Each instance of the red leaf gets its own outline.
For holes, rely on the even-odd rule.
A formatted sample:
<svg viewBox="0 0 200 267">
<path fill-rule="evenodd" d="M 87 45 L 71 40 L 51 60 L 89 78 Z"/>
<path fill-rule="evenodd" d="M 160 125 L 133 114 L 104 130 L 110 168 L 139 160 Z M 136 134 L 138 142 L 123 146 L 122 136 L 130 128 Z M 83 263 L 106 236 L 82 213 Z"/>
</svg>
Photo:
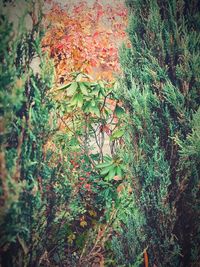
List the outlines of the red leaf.
<svg viewBox="0 0 200 267">
<path fill-rule="evenodd" d="M 88 190 L 89 191 L 91 191 L 91 184 L 88 184 L 88 183 L 84 185 L 84 188 Z"/>
<path fill-rule="evenodd" d="M 111 134 L 111 129 L 108 127 L 110 126 L 104 125 L 102 131 L 106 132 L 106 133 L 109 137 Z"/>
<path fill-rule="evenodd" d="M 101 10 L 99 10 L 97 13 L 97 19 L 98 19 L 105 13 Z"/>
<path fill-rule="evenodd" d="M 94 38 L 98 37 L 99 33 L 100 32 L 96 32 L 93 34 L 93 38 Z"/>
</svg>

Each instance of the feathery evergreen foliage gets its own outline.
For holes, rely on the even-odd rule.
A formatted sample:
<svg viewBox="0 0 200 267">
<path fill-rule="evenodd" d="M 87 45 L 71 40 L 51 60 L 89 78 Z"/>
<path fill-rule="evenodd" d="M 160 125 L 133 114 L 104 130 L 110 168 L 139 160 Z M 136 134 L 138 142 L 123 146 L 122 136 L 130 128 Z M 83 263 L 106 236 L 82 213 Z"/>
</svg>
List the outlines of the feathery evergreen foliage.
<svg viewBox="0 0 200 267">
<path fill-rule="evenodd" d="M 130 114 L 129 136 L 126 142 L 126 149 L 129 156 L 130 176 L 133 187 L 133 202 L 137 213 L 132 212 L 124 218 L 121 237 L 113 240 L 113 246 L 119 264 L 130 266 L 135 263 L 140 253 L 147 247 L 150 267 L 154 264 L 159 267 L 170 266 L 198 266 L 200 259 L 200 234 L 199 230 L 200 221 L 199 206 L 200 202 L 199 195 L 199 165 L 200 161 L 199 146 L 200 139 L 199 132 L 199 121 L 200 115 L 199 111 L 200 61 L 200 12 L 198 1 L 174 0 L 167 1 L 147 0 L 126 0 L 129 11 L 129 24 L 128 31 L 131 44 L 131 48 L 121 48 L 121 60 L 124 76 L 121 82 L 121 95 Z M 133 224 L 139 231 L 133 230 Z"/>
<path fill-rule="evenodd" d="M 1 201 L 0 228 L 0 244 L 1 250 L 0 265 L 5 266 L 38 266 L 46 261 L 45 255 L 46 251 L 51 251 L 54 247 L 54 254 L 58 248 L 59 255 L 63 253 L 63 237 L 66 233 L 61 233 L 60 220 L 55 220 L 55 215 L 59 206 L 67 202 L 70 191 L 70 187 L 65 178 L 61 177 L 64 166 L 56 165 L 50 165 L 49 163 L 53 156 L 45 148 L 46 143 L 56 130 L 55 105 L 50 96 L 49 91 L 52 86 L 53 78 L 53 67 L 51 63 L 41 50 L 40 43 L 43 33 L 41 22 L 42 15 L 39 9 L 38 19 L 30 31 L 23 27 L 23 17 L 18 29 L 18 31 L 14 31 L 12 25 L 5 15 L 1 15 L 0 33 L 1 39 L 0 51 L 1 65 L 1 78 L 0 83 L 1 91 L 0 95 L 1 99 L 0 114 L 1 112 L 1 151 L 0 155 L 1 163 L 1 188 L 0 197 Z M 36 74 L 31 67 L 32 61 L 36 56 L 41 62 Z M 36 10 L 33 3 L 29 14 L 33 14 Z M 56 191 L 55 186 L 55 182 L 60 190 Z M 59 242 L 57 239 L 59 235 Z"/>
</svg>

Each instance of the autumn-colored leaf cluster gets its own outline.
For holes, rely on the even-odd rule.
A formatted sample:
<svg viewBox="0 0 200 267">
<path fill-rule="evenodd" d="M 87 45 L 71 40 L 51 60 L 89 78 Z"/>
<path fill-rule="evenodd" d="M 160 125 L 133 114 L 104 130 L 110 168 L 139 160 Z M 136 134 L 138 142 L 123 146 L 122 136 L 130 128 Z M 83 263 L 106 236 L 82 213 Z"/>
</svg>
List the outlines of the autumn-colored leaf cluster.
<svg viewBox="0 0 200 267">
<path fill-rule="evenodd" d="M 76 4 L 67 4 L 63 6 L 53 3 L 51 8 L 47 14 L 44 22 L 49 26 L 45 36 L 43 39 L 43 46 L 44 50 L 48 51 L 50 55 L 54 60 L 56 69 L 57 78 L 57 82 L 60 83 L 70 79 L 69 75 L 71 72 L 80 71 L 91 75 L 95 80 L 100 79 L 113 80 L 114 74 L 119 73 L 118 47 L 126 38 L 125 30 L 127 25 L 127 11 L 125 8 L 123 3 L 119 1 L 110 1 L 106 4 L 102 4 L 97 0 L 91 6 L 85 1 L 81 1 Z"/>
</svg>

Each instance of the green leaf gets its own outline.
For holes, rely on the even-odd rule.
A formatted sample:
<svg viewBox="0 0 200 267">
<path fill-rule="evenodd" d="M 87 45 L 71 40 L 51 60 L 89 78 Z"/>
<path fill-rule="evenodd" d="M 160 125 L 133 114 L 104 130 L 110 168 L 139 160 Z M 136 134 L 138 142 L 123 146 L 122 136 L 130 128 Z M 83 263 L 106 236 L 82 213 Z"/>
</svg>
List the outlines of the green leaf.
<svg viewBox="0 0 200 267">
<path fill-rule="evenodd" d="M 121 137 L 124 135 L 124 131 L 125 130 L 119 129 L 115 131 L 114 132 L 111 136 L 110 139 L 112 141 Z"/>
<path fill-rule="evenodd" d="M 67 89 L 65 88 L 69 88 L 71 85 L 71 83 L 67 83 L 69 84 L 66 84 L 62 86 L 57 89 L 56 90 L 56 91 L 60 91 L 61 89 L 61 91 Z"/>
<path fill-rule="evenodd" d="M 100 80 L 99 83 L 99 85 L 103 88 L 105 88 L 105 86 L 104 82 Z"/>
<path fill-rule="evenodd" d="M 88 95 L 88 87 L 83 83 L 79 83 L 80 89 L 83 95 Z"/>
<path fill-rule="evenodd" d="M 121 107 L 117 105 L 114 112 L 118 118 L 124 117 L 122 116 L 125 114 L 125 110 Z"/>
<path fill-rule="evenodd" d="M 106 167 L 111 166 L 113 163 L 113 161 L 111 161 L 102 163 L 96 165 L 96 168 L 100 169 Z"/>
<path fill-rule="evenodd" d="M 100 117 L 100 112 L 99 108 L 95 105 L 96 106 L 90 106 L 89 111 L 90 109 L 90 112 L 94 114 L 99 117 Z"/>
<path fill-rule="evenodd" d="M 27 167 L 30 167 L 35 165 L 39 163 L 36 161 L 30 161 L 27 163 Z"/>
<path fill-rule="evenodd" d="M 65 108 L 64 111 L 67 112 L 72 112 L 73 111 L 73 107 L 70 102 Z"/>
<path fill-rule="evenodd" d="M 115 175 L 116 173 L 116 168 L 114 165 L 110 170 L 108 174 L 105 178 L 106 181 L 111 181 Z"/>
<path fill-rule="evenodd" d="M 78 83 L 77 82 L 73 82 L 73 84 L 72 82 L 69 88 L 68 86 L 67 95 L 69 96 L 73 96 L 76 91 L 78 87 Z"/>
<path fill-rule="evenodd" d="M 70 106 L 76 106 L 78 102 L 78 95 L 80 94 L 75 94 L 71 100 L 72 101 L 69 101 Z"/>
<path fill-rule="evenodd" d="M 116 172 L 119 177 L 120 177 L 124 176 L 122 174 L 122 170 L 120 166 L 117 166 L 116 168 Z"/>
<path fill-rule="evenodd" d="M 95 99 L 92 99 L 91 104 L 94 108 L 96 106 L 96 102 Z"/>
<path fill-rule="evenodd" d="M 85 82 L 81 82 L 88 88 L 89 88 L 93 85 L 92 84 L 91 82 L 83 81 Z"/>
<path fill-rule="evenodd" d="M 108 174 L 113 167 L 113 165 L 109 165 L 111 166 L 106 167 L 101 170 L 100 174 L 104 176 L 104 175 Z"/>
<path fill-rule="evenodd" d="M 98 96 L 101 89 L 101 86 L 100 88 L 98 84 L 97 86 L 93 87 L 92 92 L 91 90 L 91 95 L 96 96 Z"/>
<path fill-rule="evenodd" d="M 107 154 L 107 155 L 104 156 L 104 160 L 107 161 L 112 161 L 113 160 L 112 157 Z"/>
<path fill-rule="evenodd" d="M 83 98 L 82 94 L 77 94 L 77 107 L 81 108 L 83 105 Z"/>
<path fill-rule="evenodd" d="M 120 164 L 120 167 L 122 171 L 126 171 L 127 166 L 125 165 L 127 164 Z"/>
<path fill-rule="evenodd" d="M 83 111 L 87 113 L 91 112 L 90 111 L 91 103 L 90 101 L 84 101 L 83 107 Z"/>
</svg>

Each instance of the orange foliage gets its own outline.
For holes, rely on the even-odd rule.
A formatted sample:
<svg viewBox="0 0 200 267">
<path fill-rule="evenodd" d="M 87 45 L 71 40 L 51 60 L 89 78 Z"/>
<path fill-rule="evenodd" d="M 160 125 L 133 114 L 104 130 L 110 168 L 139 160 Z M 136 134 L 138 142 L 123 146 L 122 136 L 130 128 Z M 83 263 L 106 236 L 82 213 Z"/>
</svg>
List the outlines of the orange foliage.
<svg viewBox="0 0 200 267">
<path fill-rule="evenodd" d="M 52 7 L 46 16 L 46 23 L 50 25 L 43 40 L 43 46 L 44 50 L 48 51 L 50 55 L 54 60 L 56 69 L 57 79 L 57 83 L 62 83 L 67 80 L 71 80 L 69 75 L 71 72 L 80 71 L 89 74 L 94 80 L 103 79 L 109 81 L 113 80 L 114 74 L 119 73 L 118 47 L 122 42 L 126 40 L 125 30 L 127 25 L 127 11 L 124 5 L 118 1 L 109 1 L 109 4 L 102 4 L 97 0 L 96 0 L 92 6 L 85 1 L 81 1 L 77 4 L 67 4 L 63 7 L 53 3 Z"/>
</svg>

